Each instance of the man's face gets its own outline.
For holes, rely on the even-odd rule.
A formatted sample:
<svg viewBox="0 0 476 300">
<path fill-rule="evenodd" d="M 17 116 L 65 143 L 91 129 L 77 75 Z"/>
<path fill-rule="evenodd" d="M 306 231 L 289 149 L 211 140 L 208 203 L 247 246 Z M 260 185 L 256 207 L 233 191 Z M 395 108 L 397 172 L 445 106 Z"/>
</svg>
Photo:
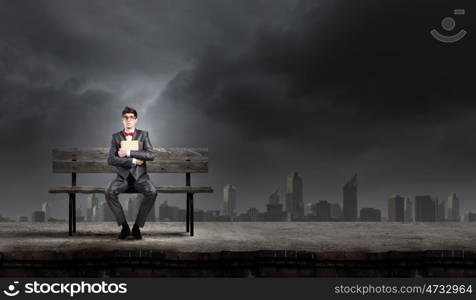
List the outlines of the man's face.
<svg viewBox="0 0 476 300">
<path fill-rule="evenodd" d="M 137 119 L 133 113 L 127 113 L 122 116 L 122 119 L 124 126 L 125 129 L 130 129 L 135 128 L 136 122 L 137 124 Z"/>
</svg>

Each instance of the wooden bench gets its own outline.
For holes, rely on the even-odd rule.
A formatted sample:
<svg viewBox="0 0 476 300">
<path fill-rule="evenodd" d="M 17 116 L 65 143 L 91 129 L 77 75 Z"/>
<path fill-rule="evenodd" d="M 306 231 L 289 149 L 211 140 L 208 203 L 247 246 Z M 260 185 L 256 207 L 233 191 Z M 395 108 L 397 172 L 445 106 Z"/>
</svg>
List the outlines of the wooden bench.
<svg viewBox="0 0 476 300">
<path fill-rule="evenodd" d="M 212 193 L 213 189 L 208 186 L 191 186 L 191 173 L 208 173 L 208 148 L 154 148 L 156 155 L 154 161 L 147 161 L 147 173 L 185 173 L 185 186 L 155 186 L 158 193 L 186 193 L 186 232 L 190 232 L 191 237 L 194 235 L 193 198 L 194 193 Z M 71 186 L 53 187 L 49 188 L 49 193 L 62 193 L 69 194 L 69 235 L 76 231 L 76 193 L 82 193 L 86 194 L 95 193 L 104 193 L 105 186 L 77 186 L 77 173 L 115 173 L 113 167 L 107 164 L 107 159 L 109 148 L 56 148 L 52 150 L 52 167 L 53 173 L 66 173 L 71 174 Z"/>
</svg>

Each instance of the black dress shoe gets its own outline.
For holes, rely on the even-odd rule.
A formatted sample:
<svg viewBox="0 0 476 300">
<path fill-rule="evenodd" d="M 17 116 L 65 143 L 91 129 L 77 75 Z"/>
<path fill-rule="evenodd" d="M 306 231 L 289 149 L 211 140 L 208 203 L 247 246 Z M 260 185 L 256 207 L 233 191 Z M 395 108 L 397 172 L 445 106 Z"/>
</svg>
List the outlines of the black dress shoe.
<svg viewBox="0 0 476 300">
<path fill-rule="evenodd" d="M 142 239 L 142 236 L 140 231 L 139 226 L 134 225 L 132 229 L 132 235 L 134 239 Z"/>
<path fill-rule="evenodd" d="M 123 226 L 121 231 L 118 236 L 118 240 L 119 239 L 123 240 L 127 238 L 131 233 L 129 226 Z"/>
</svg>

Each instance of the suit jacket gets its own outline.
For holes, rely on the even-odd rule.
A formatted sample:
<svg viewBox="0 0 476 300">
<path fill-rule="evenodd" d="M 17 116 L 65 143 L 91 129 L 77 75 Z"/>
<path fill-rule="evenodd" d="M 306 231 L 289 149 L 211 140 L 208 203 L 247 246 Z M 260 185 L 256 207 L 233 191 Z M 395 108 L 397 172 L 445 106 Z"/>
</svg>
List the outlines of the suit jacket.
<svg viewBox="0 0 476 300">
<path fill-rule="evenodd" d="M 118 153 L 121 141 L 125 141 L 126 137 L 123 135 L 124 130 L 122 130 L 113 134 L 110 149 L 108 156 L 108 164 L 114 167 L 117 174 L 126 180 L 130 172 L 136 180 L 144 175 L 148 177 L 147 172 L 147 161 L 153 161 L 156 156 L 149 138 L 148 131 L 135 129 L 132 140 L 139 140 L 139 151 L 130 151 L 130 157 L 119 157 Z M 133 158 L 139 159 L 145 162 L 141 165 L 135 165 L 131 162 Z"/>
</svg>

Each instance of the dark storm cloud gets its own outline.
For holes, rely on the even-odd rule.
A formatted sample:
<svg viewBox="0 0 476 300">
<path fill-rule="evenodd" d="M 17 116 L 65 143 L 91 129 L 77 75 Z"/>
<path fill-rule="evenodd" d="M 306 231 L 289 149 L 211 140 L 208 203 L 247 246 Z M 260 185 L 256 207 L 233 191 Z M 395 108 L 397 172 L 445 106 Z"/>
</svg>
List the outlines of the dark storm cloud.
<svg viewBox="0 0 476 300">
<path fill-rule="evenodd" d="M 460 118 L 471 117 L 475 107 L 472 90 L 475 77 L 474 60 L 469 60 L 475 44 L 467 40 L 450 47 L 437 43 L 428 33 L 434 23 L 437 27 L 443 13 L 452 12 L 451 6 L 432 4 L 430 11 L 428 2 L 386 1 L 380 5 L 372 5 L 370 1 L 363 2 L 337 1 L 306 1 L 307 5 L 297 6 L 289 25 L 280 27 L 261 27 L 254 41 L 240 55 L 228 57 L 230 45 L 211 47 L 197 59 L 196 66 L 177 75 L 163 95 L 170 103 L 191 106 L 206 113 L 210 119 L 223 121 L 253 140 L 271 140 L 282 139 L 318 150 L 354 157 L 375 147 L 417 141 L 409 138 L 418 129 L 430 138 L 422 144 L 427 145 L 438 138 L 433 129 L 447 123 L 446 131 L 453 129 L 452 123 Z M 452 134 L 447 131 L 441 143 L 452 142 Z M 467 124 L 466 132 L 474 132 L 475 124 Z M 453 155 L 452 148 L 438 147 L 438 151 L 449 151 Z M 460 26 L 469 25 L 463 19 Z M 454 133 L 461 134 L 459 127 Z"/>
<path fill-rule="evenodd" d="M 205 45 L 215 40 L 221 43 L 237 44 L 251 34 L 256 24 L 260 22 L 276 22 L 282 19 L 280 15 L 276 16 L 283 7 L 290 6 L 293 1 L 284 4 L 277 2 L 271 7 L 267 1 L 186 1 L 175 1 L 171 0 L 153 1 L 52 1 L 2 1 L 1 17 L 4 25 L 0 29 L 3 39 L 30 50 L 35 56 L 51 60 L 62 68 L 72 70 L 76 72 L 89 71 L 89 76 L 103 74 L 110 77 L 116 72 L 153 75 L 159 73 L 176 72 L 178 67 L 183 66 L 186 59 L 192 56 Z"/>
<path fill-rule="evenodd" d="M 465 208 L 471 208 L 476 160 L 472 154 L 476 149 L 473 133 L 476 129 L 476 116 L 473 87 L 475 78 L 474 41 L 469 35 L 460 43 L 449 45 L 439 43 L 430 36 L 429 31 L 434 28 L 444 33 L 440 25 L 442 18 L 451 15 L 454 8 L 466 8 L 466 17 L 456 17 L 457 29 L 471 30 L 476 26 L 468 11 L 473 11 L 474 4 L 469 1 L 448 2 L 442 1 L 301 1 L 289 12 L 288 21 L 281 24 L 257 26 L 255 38 L 237 52 L 228 44 L 213 44 L 195 58 L 195 65 L 178 74 L 169 84 L 161 96 L 161 106 L 173 106 L 182 112 L 175 116 L 191 125 L 180 125 L 183 140 L 209 145 L 214 159 L 212 169 L 229 175 L 216 181 L 222 183 L 234 182 L 238 187 L 244 207 L 263 202 L 272 189 L 283 185 L 285 176 L 293 170 L 299 170 L 305 181 L 305 201 L 324 199 L 334 202 L 341 202 L 341 186 L 356 171 L 359 175 L 359 206 L 370 206 L 386 209 L 386 198 L 396 193 L 410 196 L 431 193 L 440 195 L 443 200 L 451 192 L 460 193 Z M 195 129 L 187 134 L 190 127 Z"/>
<path fill-rule="evenodd" d="M 70 141 L 97 143 L 110 134 L 92 128 L 113 128 L 113 120 L 117 121 L 117 115 L 122 105 L 132 102 L 143 113 L 144 94 L 149 96 L 155 92 L 154 88 L 172 74 L 190 63 L 190 59 L 207 44 L 236 44 L 236 49 L 252 35 L 255 27 L 259 22 L 276 23 L 284 22 L 287 7 L 293 7 L 292 2 L 276 3 L 271 7 L 267 1 L 211 1 L 166 1 L 2 1 L 0 36 L 0 86 L 3 123 L 15 128 L 8 136 L 15 144 L 22 146 L 26 143 L 35 145 L 46 139 L 39 133 L 54 129 L 50 135 L 60 144 Z M 87 136 L 82 132 L 93 132 L 94 138 Z"/>
</svg>

